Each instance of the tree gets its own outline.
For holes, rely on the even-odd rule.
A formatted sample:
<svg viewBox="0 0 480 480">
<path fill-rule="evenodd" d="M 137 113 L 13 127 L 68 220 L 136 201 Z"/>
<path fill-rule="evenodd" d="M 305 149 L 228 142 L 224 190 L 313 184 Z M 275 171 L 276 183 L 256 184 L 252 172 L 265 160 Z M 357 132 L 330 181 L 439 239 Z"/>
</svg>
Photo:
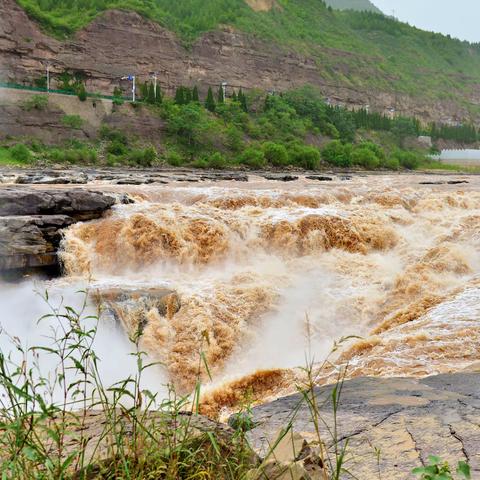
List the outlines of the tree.
<svg viewBox="0 0 480 480">
<path fill-rule="evenodd" d="M 157 85 L 156 97 L 155 98 L 155 103 L 158 105 L 162 104 L 163 100 L 163 95 L 161 89 L 159 85 Z"/>
<path fill-rule="evenodd" d="M 342 167 L 350 167 L 352 164 L 351 154 L 352 148 L 352 144 L 343 144 L 340 140 L 335 140 L 328 143 L 323 149 L 321 154 L 323 159 L 328 163 L 335 166 Z"/>
<path fill-rule="evenodd" d="M 258 168 L 256 169 L 264 168 L 266 164 L 265 157 L 263 151 L 255 147 L 251 146 L 246 148 L 239 158 L 240 163 L 247 165 L 253 168 Z"/>
<path fill-rule="evenodd" d="M 199 94 L 197 86 L 194 86 L 192 92 L 192 101 L 195 102 L 199 102 Z"/>
<path fill-rule="evenodd" d="M 262 147 L 264 154 L 265 158 L 271 165 L 280 167 L 287 165 L 289 160 L 288 153 L 286 149 L 283 145 L 272 142 L 266 142 Z"/>
<path fill-rule="evenodd" d="M 154 104 L 156 100 L 155 91 L 153 83 L 150 83 L 148 88 L 148 92 L 147 101 L 149 104 Z"/>
<path fill-rule="evenodd" d="M 217 95 L 217 103 L 220 104 L 224 103 L 225 98 L 224 95 L 224 89 L 222 85 L 219 88 Z"/>
<path fill-rule="evenodd" d="M 238 93 L 238 100 L 244 112 L 248 113 L 248 109 L 247 100 L 245 95 L 242 90 L 241 88 Z"/>
<path fill-rule="evenodd" d="M 85 87 L 86 86 L 82 83 L 78 86 L 77 93 L 79 100 L 83 102 L 86 101 L 87 97 L 87 93 Z"/>
<path fill-rule="evenodd" d="M 406 138 L 410 136 L 416 136 L 416 126 L 414 120 L 410 118 L 403 117 L 399 117 L 394 120 L 393 128 L 392 126 L 392 132 L 396 138 L 400 147 L 403 147 Z"/>
<path fill-rule="evenodd" d="M 174 100 L 177 105 L 182 105 L 186 104 L 184 92 L 184 87 L 180 86 L 182 87 L 177 87 Z"/>
<path fill-rule="evenodd" d="M 214 112 L 216 108 L 215 99 L 214 101 L 213 93 L 211 87 L 209 87 L 205 104 L 206 109 L 212 112 Z"/>
<path fill-rule="evenodd" d="M 233 91 L 233 93 L 231 97 L 232 102 L 237 102 L 238 100 L 237 95 L 235 91 Z"/>
<path fill-rule="evenodd" d="M 352 154 L 352 161 L 354 165 L 358 165 L 370 170 L 377 169 L 380 165 L 380 160 L 371 149 L 367 148 L 363 146 L 358 146 L 360 147 L 355 148 Z"/>
<path fill-rule="evenodd" d="M 190 88 L 186 87 L 184 87 L 184 96 L 185 104 L 191 103 L 192 101 L 192 92 Z"/>
<path fill-rule="evenodd" d="M 140 83 L 140 89 L 139 87 L 140 93 L 140 95 L 143 100 L 147 100 L 148 98 L 148 86 L 147 82 L 143 82 L 145 83 Z"/>
</svg>

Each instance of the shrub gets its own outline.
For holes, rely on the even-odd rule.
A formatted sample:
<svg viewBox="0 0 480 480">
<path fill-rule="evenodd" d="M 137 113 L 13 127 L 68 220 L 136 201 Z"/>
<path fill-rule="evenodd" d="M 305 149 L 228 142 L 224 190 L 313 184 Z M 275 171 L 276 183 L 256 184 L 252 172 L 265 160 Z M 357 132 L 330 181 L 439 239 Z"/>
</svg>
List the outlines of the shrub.
<svg viewBox="0 0 480 480">
<path fill-rule="evenodd" d="M 81 83 L 78 88 L 77 91 L 77 95 L 80 101 L 84 102 L 87 98 L 87 93 L 85 87 L 86 86 L 82 83 Z"/>
<path fill-rule="evenodd" d="M 240 156 L 239 159 L 240 163 L 247 165 L 253 168 L 260 169 L 265 167 L 266 163 L 265 157 L 263 151 L 258 148 L 251 146 L 246 149 Z"/>
<path fill-rule="evenodd" d="M 127 160 L 130 164 L 144 167 L 148 167 L 152 166 L 157 157 L 157 153 L 154 147 L 151 146 L 144 149 L 135 149 L 131 151 L 125 156 L 125 160 Z"/>
<path fill-rule="evenodd" d="M 166 156 L 166 160 L 168 164 L 172 166 L 179 167 L 183 165 L 184 163 L 184 159 L 181 154 L 176 151 L 169 151 Z"/>
<path fill-rule="evenodd" d="M 117 156 L 122 155 L 124 155 L 127 151 L 125 144 L 118 140 L 114 140 L 110 142 L 110 143 L 107 147 L 107 152 Z"/>
<path fill-rule="evenodd" d="M 353 150 L 351 158 L 352 158 L 352 163 L 355 165 L 361 166 L 367 169 L 377 169 L 380 165 L 380 160 L 372 150 L 368 148 L 363 146 L 359 146 Z"/>
<path fill-rule="evenodd" d="M 44 110 L 47 108 L 48 104 L 48 96 L 46 95 L 33 95 L 33 96 L 26 100 L 23 104 L 23 109 L 27 111 L 34 110 L 32 109 L 40 110 Z"/>
<path fill-rule="evenodd" d="M 33 156 L 30 150 L 23 144 L 16 144 L 15 146 L 11 147 L 9 151 L 11 158 L 17 161 L 22 162 L 30 162 Z"/>
<path fill-rule="evenodd" d="M 283 145 L 272 142 L 266 142 L 262 147 L 265 158 L 271 165 L 279 167 L 287 165 L 289 161 L 287 149 Z"/>
<path fill-rule="evenodd" d="M 307 169 L 314 170 L 318 168 L 320 164 L 320 153 L 318 149 L 314 147 L 300 144 L 295 144 L 289 148 L 289 157 L 291 162 L 303 168 Z"/>
<path fill-rule="evenodd" d="M 211 155 L 208 158 L 207 163 L 208 161 L 208 166 L 209 168 L 218 169 L 222 169 L 226 167 L 227 163 L 225 158 L 220 152 L 216 152 Z"/>
<path fill-rule="evenodd" d="M 102 125 L 99 132 L 101 138 L 107 140 L 116 141 L 124 145 L 128 145 L 128 139 L 125 133 L 124 133 L 119 130 L 110 128 L 106 125 Z"/>
<path fill-rule="evenodd" d="M 400 150 L 396 150 L 391 157 L 397 159 L 400 165 L 405 168 L 409 170 L 413 170 L 419 167 L 421 162 L 420 157 L 417 153 L 413 152 Z"/>
<path fill-rule="evenodd" d="M 398 159 L 394 157 L 389 157 L 383 162 L 383 166 L 388 169 L 393 170 L 399 170 L 400 168 L 400 163 Z"/>
<path fill-rule="evenodd" d="M 205 169 L 209 167 L 207 160 L 204 158 L 199 158 L 192 162 L 191 166 L 195 168 L 198 168 Z"/>
<path fill-rule="evenodd" d="M 62 122 L 64 125 L 73 129 L 79 129 L 82 127 L 83 123 L 83 119 L 78 115 L 64 115 L 62 118 Z"/>
<path fill-rule="evenodd" d="M 335 166 L 340 167 L 350 167 L 352 164 L 351 152 L 352 152 L 352 144 L 344 144 L 338 140 L 334 140 L 326 145 L 323 149 L 321 154 L 323 159 L 328 163 Z"/>
<path fill-rule="evenodd" d="M 96 163 L 98 159 L 96 150 L 92 148 L 82 147 L 84 148 L 75 148 L 67 149 L 63 150 L 58 148 L 51 150 L 48 155 L 49 159 L 55 162 L 62 163 L 69 163 L 73 164 L 82 163 Z"/>
</svg>

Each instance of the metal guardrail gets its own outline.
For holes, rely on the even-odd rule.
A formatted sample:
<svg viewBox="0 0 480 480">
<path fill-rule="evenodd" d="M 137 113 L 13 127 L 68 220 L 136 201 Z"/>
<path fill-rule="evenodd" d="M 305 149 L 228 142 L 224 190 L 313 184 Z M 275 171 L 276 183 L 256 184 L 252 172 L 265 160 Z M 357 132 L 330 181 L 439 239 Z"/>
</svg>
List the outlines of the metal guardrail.
<svg viewBox="0 0 480 480">
<path fill-rule="evenodd" d="M 0 82 L 0 88 L 4 88 L 35 92 L 42 93 L 50 93 L 66 95 L 73 96 L 78 96 L 76 92 L 70 90 L 48 89 L 44 87 L 37 87 L 5 82 Z M 131 102 L 131 98 L 127 97 L 119 97 L 94 93 L 87 93 L 86 94 L 88 98 L 94 98 L 112 100 L 120 100 L 124 101 Z"/>
</svg>

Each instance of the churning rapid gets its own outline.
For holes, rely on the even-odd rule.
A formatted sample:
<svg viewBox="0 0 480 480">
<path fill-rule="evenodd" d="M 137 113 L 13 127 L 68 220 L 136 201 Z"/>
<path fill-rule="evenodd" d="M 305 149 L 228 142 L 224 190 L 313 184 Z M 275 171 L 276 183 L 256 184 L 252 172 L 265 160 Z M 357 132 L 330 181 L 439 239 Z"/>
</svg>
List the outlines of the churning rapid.
<svg viewBox="0 0 480 480">
<path fill-rule="evenodd" d="M 349 340 L 333 358 L 335 364 L 349 364 L 347 375 L 416 376 L 460 370 L 472 366 L 480 357 L 480 274 L 480 178 L 468 177 L 469 184 L 449 185 L 443 177 L 441 185 L 423 185 L 430 177 L 399 175 L 356 177 L 347 181 L 337 180 L 324 184 L 304 179 L 284 185 L 257 179 L 246 184 L 234 183 L 130 187 L 129 194 L 136 202 L 117 206 L 106 218 L 69 227 L 64 238 L 62 257 L 68 277 L 86 277 L 104 313 L 120 322 L 129 334 L 141 331 L 141 346 L 162 363 L 170 380 L 183 392 L 192 388 L 201 367 L 200 351 L 211 369 L 211 397 L 228 405 L 235 389 L 252 385 L 264 397 L 294 388 L 295 368 L 304 365 L 307 349 L 318 362 L 325 358 L 337 338 L 351 335 L 363 337 Z"/>
</svg>

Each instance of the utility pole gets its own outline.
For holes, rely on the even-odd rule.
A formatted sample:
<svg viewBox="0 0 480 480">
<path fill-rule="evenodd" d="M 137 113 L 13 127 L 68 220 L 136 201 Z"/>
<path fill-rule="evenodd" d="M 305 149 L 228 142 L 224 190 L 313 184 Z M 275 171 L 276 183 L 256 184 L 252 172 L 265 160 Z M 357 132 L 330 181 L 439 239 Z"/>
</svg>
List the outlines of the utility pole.
<svg viewBox="0 0 480 480">
<path fill-rule="evenodd" d="M 154 81 L 154 92 L 155 100 L 157 97 L 157 72 L 151 72 L 150 74 Z"/>
<path fill-rule="evenodd" d="M 134 75 L 130 75 L 126 76 L 120 78 L 123 80 L 133 81 L 132 82 L 132 102 L 134 103 L 136 99 L 136 76 Z"/>
<path fill-rule="evenodd" d="M 224 100 L 226 97 L 226 92 L 227 82 L 222 82 L 221 87 L 222 87 L 223 95 Z"/>
<path fill-rule="evenodd" d="M 50 88 L 50 69 L 51 65 L 49 61 L 47 61 L 45 65 L 46 69 L 46 81 L 47 93 L 49 92 Z"/>
</svg>

